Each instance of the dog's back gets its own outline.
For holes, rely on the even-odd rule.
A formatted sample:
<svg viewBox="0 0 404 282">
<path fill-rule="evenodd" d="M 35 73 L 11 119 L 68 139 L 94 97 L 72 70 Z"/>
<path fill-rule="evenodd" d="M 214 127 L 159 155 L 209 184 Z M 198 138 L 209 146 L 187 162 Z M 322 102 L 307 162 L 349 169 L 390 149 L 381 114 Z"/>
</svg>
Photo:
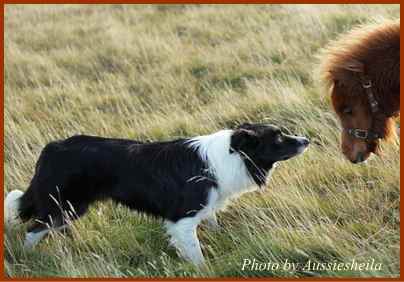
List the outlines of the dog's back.
<svg viewBox="0 0 404 282">
<path fill-rule="evenodd" d="M 80 215 L 85 211 L 88 204 L 102 196 L 102 187 L 112 184 L 108 182 L 113 180 L 109 174 L 110 167 L 116 166 L 119 162 L 124 161 L 123 157 L 127 155 L 123 152 L 129 147 L 143 144 L 142 142 L 122 139 L 118 139 L 106 138 L 82 135 L 77 135 L 64 140 L 52 142 L 46 145 L 42 151 L 35 167 L 35 173 L 27 190 L 23 195 L 13 200 L 14 206 L 8 210 L 12 213 L 18 213 L 19 218 L 24 222 L 32 218 L 47 221 L 47 216 L 57 214 L 62 210 L 70 210 L 69 206 L 73 205 L 75 215 Z M 78 204 L 82 202 L 86 204 Z"/>
<path fill-rule="evenodd" d="M 185 146 L 183 139 L 164 142 L 143 143 L 138 141 L 97 137 L 80 135 L 63 140 L 49 143 L 43 150 L 36 165 L 35 173 L 28 189 L 17 202 L 19 216 L 24 221 L 34 218 L 45 223 L 63 225 L 65 216 L 78 217 L 84 214 L 91 203 L 101 199 L 111 199 L 135 209 L 156 216 L 176 220 L 184 216 L 191 215 L 200 210 L 207 197 L 207 187 L 211 188 L 216 183 L 210 178 L 200 179 L 191 183 L 187 181 L 196 175 L 201 175 L 206 167 L 194 150 Z M 186 161 L 189 165 L 183 166 Z"/>
</svg>

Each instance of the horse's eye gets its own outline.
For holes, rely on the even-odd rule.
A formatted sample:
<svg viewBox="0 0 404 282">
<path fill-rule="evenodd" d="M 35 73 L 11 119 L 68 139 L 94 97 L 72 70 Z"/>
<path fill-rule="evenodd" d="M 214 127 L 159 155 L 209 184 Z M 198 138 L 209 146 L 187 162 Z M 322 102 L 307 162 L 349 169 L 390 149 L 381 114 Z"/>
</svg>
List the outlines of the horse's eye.
<svg viewBox="0 0 404 282">
<path fill-rule="evenodd" d="M 346 108 L 343 108 L 342 113 L 346 114 L 347 115 L 352 115 L 352 109 L 348 107 L 344 107 Z"/>
</svg>

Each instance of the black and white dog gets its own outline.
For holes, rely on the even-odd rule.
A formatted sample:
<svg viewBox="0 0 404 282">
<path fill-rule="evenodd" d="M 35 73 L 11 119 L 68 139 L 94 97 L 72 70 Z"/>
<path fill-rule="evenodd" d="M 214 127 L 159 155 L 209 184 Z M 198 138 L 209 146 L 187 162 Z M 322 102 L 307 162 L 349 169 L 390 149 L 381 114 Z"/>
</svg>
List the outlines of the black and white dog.
<svg viewBox="0 0 404 282">
<path fill-rule="evenodd" d="M 89 136 L 74 136 L 64 140 L 49 143 L 43 150 L 36 165 L 35 174 L 26 193 L 14 189 L 5 199 L 5 223 L 9 226 L 32 219 L 36 220 L 28 231 L 25 241 L 27 247 L 33 246 L 52 229 L 56 230 L 67 226 L 66 215 L 77 218 L 84 214 L 91 203 L 98 200 L 111 199 L 132 209 L 162 218 L 172 243 L 181 255 L 195 264 L 202 264 L 204 260 L 196 232 L 198 224 L 204 219 L 208 220 L 209 225 L 217 226 L 215 213 L 225 207 L 228 199 L 237 197 L 244 193 L 265 185 L 267 176 L 276 162 L 286 160 L 303 152 L 309 144 L 308 138 L 285 135 L 276 126 L 257 124 L 244 124 L 233 130 L 222 130 L 212 134 L 193 138 L 162 142 L 143 143 L 130 140 L 105 138 Z"/>
</svg>

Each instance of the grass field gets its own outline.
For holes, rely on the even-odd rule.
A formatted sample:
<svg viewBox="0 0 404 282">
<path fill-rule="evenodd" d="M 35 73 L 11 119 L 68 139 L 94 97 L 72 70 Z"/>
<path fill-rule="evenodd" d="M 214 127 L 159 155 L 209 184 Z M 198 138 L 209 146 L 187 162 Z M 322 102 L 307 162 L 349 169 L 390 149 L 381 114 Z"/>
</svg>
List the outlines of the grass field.
<svg viewBox="0 0 404 282">
<path fill-rule="evenodd" d="M 204 269 L 198 269 L 180 259 L 169 245 L 160 221 L 130 211 L 126 208 L 107 202 L 94 205 L 87 216 L 75 223 L 68 234 L 52 234 L 31 251 L 22 248 L 25 226 L 5 232 L 4 266 L 7 275 L 25 277 L 60 276 L 76 277 L 187 276 L 219 277 L 230 276 L 244 277 L 255 276 L 294 277 L 313 276 L 398 276 L 400 272 L 399 196 L 400 172 L 399 144 L 384 144 L 384 158 L 372 158 L 366 165 L 353 165 L 344 159 L 339 149 L 339 124 L 330 107 L 329 97 L 319 81 L 317 72 L 321 49 L 340 34 L 360 24 L 399 18 L 399 5 L 230 5 L 226 6 L 102 5 L 5 5 L 5 193 L 13 189 L 25 190 L 33 174 L 34 166 L 41 150 L 47 142 L 79 133 L 146 140 L 161 140 L 203 134 L 248 121 L 275 123 L 310 138 L 313 144 L 304 155 L 279 165 L 265 191 L 245 195 L 219 215 L 221 230 L 211 231 L 203 226 L 198 232 L 208 264 Z M 283 264 L 285 260 L 304 264 L 309 260 L 313 262 L 373 262 L 382 264 L 381 270 L 277 270 L 263 271 L 242 269 L 243 259 Z"/>
</svg>

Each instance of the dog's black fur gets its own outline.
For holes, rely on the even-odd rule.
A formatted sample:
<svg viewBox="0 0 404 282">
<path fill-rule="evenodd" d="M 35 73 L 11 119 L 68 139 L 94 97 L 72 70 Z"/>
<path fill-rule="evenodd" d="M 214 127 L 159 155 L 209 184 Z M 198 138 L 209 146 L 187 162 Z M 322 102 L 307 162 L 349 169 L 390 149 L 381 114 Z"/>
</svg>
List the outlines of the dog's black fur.
<svg viewBox="0 0 404 282">
<path fill-rule="evenodd" d="M 49 224 L 49 215 L 54 219 L 61 217 L 61 209 L 69 210 L 73 207 L 75 216 L 80 216 L 85 213 L 89 205 L 94 201 L 110 198 L 131 208 L 170 220 L 174 222 L 183 217 L 191 216 L 201 209 L 207 198 L 208 189 L 216 185 L 214 179 L 206 173 L 206 165 L 194 150 L 184 145 L 184 139 L 166 142 L 144 143 L 129 140 L 105 138 L 81 135 L 71 137 L 65 140 L 49 143 L 43 150 L 38 161 L 35 174 L 27 191 L 21 198 L 20 217 L 26 220 L 33 217 Z M 197 174 L 207 176 L 196 181 L 188 181 Z"/>
</svg>

